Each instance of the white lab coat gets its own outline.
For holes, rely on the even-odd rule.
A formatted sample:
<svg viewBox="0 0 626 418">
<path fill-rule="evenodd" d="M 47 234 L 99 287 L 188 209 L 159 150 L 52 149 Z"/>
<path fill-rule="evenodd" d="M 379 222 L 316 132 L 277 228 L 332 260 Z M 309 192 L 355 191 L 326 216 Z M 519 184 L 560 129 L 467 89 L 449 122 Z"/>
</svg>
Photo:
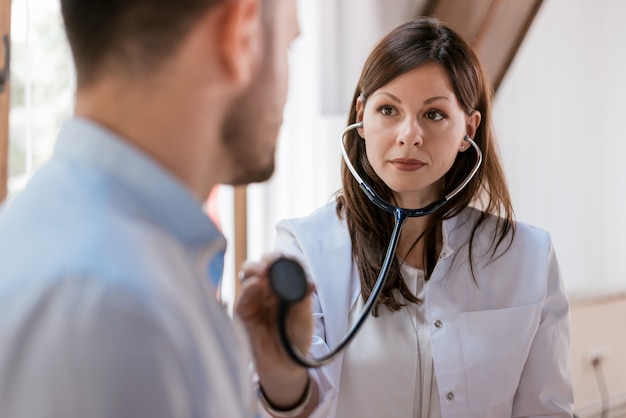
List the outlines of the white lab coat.
<svg viewBox="0 0 626 418">
<path fill-rule="evenodd" d="M 546 417 L 571 417 L 573 398 L 569 362 L 570 327 L 569 322 L 569 307 L 551 240 L 547 232 L 518 222 L 514 241 L 509 250 L 494 261 L 489 262 L 488 243 L 493 234 L 494 219 L 489 220 L 478 235 L 473 254 L 478 256 L 475 266 L 476 282 L 472 280 L 467 257 L 467 241 L 478 210 L 469 208 L 456 217 L 443 223 L 444 246 L 426 291 L 425 304 L 443 418 Z M 314 296 L 315 335 L 310 355 L 320 356 L 338 343 L 347 331 L 348 312 L 360 295 L 360 284 L 356 266 L 352 260 L 350 238 L 344 220 L 338 218 L 333 201 L 305 218 L 280 221 L 277 228 L 277 250 L 300 260 L 317 287 Z M 334 418 L 341 376 L 342 358 L 341 353 L 332 363 L 311 372 L 320 387 L 321 402 L 313 417 Z M 364 392 L 363 397 L 378 395 Z"/>
</svg>

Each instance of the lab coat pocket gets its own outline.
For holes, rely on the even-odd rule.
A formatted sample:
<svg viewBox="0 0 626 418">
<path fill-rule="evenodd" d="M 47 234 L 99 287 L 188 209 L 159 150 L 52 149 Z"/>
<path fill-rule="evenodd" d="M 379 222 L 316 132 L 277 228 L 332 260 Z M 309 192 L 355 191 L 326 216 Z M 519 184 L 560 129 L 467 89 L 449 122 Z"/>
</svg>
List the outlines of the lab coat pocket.
<svg viewBox="0 0 626 418">
<path fill-rule="evenodd" d="M 503 309 L 459 313 L 460 334 L 468 387 L 469 409 L 484 409 L 505 402 L 512 402 L 535 334 L 539 324 L 541 308 L 540 304 Z"/>
</svg>

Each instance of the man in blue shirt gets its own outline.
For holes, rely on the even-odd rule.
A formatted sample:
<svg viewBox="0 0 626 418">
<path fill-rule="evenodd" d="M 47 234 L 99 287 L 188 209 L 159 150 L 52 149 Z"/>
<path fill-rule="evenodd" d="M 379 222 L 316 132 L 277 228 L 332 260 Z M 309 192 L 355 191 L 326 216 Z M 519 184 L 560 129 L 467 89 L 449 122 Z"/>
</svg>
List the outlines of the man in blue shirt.
<svg viewBox="0 0 626 418">
<path fill-rule="evenodd" d="M 0 209 L 0 416 L 4 418 L 71 417 L 119 418 L 124 417 L 254 417 L 257 413 L 245 343 L 214 296 L 216 292 L 208 274 L 210 265 L 218 265 L 225 247 L 224 238 L 202 210 L 202 203 L 216 183 L 239 184 L 266 180 L 273 172 L 274 150 L 286 96 L 288 46 L 298 33 L 296 0 L 61 0 L 62 12 L 77 71 L 76 113 L 62 128 L 51 160 L 39 170 L 24 191 Z"/>
</svg>

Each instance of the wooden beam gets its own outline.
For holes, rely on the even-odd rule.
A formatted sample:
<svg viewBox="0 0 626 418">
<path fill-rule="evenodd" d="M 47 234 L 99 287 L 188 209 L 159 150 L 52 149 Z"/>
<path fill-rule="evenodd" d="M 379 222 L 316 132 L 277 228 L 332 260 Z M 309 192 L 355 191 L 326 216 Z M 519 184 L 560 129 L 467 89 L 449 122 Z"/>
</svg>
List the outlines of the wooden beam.
<svg viewBox="0 0 626 418">
<path fill-rule="evenodd" d="M 497 6 L 493 11 L 493 16 L 484 26 L 484 30 L 474 47 L 492 79 L 494 90 L 497 90 L 520 47 L 542 3 L 542 0 L 506 0 L 499 2 Z"/>
<path fill-rule="evenodd" d="M 472 45 L 479 33 L 492 5 L 493 0 L 466 0 L 462 1 L 454 0 L 431 0 L 424 10 L 424 15 L 432 16 L 437 18 L 448 25 L 460 34 Z"/>
<path fill-rule="evenodd" d="M 496 91 L 502 81 L 541 5 L 543 0 L 431 0 L 425 8 L 423 14 L 436 17 L 447 24 L 461 34 L 471 45 L 483 64 Z"/>
<path fill-rule="evenodd" d="M 234 237 L 235 242 L 234 244 L 235 272 L 238 272 L 242 264 L 247 258 L 247 190 L 246 186 L 238 186 L 234 188 Z M 240 283 L 239 280 L 235 280 L 235 295 L 239 294 Z"/>
<path fill-rule="evenodd" d="M 10 97 L 10 86 L 9 82 L 10 68 L 10 28 L 11 0 L 0 0 L 0 203 L 4 200 L 7 194 L 8 176 L 9 123 Z"/>
</svg>

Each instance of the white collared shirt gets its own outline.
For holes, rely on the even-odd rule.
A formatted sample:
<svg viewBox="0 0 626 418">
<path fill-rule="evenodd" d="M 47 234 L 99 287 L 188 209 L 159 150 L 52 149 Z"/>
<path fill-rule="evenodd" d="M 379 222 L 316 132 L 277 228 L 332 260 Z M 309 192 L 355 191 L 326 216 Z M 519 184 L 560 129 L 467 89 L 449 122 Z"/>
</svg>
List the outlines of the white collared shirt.
<svg viewBox="0 0 626 418">
<path fill-rule="evenodd" d="M 474 241 L 474 277 L 467 257 L 469 236 L 481 211 L 470 207 L 442 224 L 443 250 L 425 289 L 424 310 L 431 347 L 442 418 L 572 417 L 573 396 L 569 359 L 570 328 L 568 303 L 554 250 L 548 232 L 522 223 L 517 223 L 514 241 L 506 240 L 495 258 L 488 248 L 498 219 L 490 216 L 479 229 Z M 350 238 L 345 221 L 336 214 L 335 202 L 331 202 L 305 218 L 281 221 L 277 228 L 276 250 L 300 260 L 316 288 L 313 295 L 314 333 L 311 355 L 317 357 L 325 355 L 342 340 L 349 327 L 350 311 L 360 296 L 360 282 L 357 266 L 353 261 Z M 311 372 L 320 389 L 320 404 L 313 417 L 334 418 L 341 394 L 343 353 L 326 365 Z M 377 391 L 364 388 L 360 397 L 382 401 Z M 413 410 L 411 403 L 399 406 L 404 410 Z"/>
<path fill-rule="evenodd" d="M 343 417 L 356 416 L 363 418 L 441 418 L 438 391 L 433 366 L 432 349 L 423 304 L 409 303 L 399 311 L 393 312 L 383 305 L 379 307 L 379 316 L 368 318 L 353 341 L 347 348 L 343 357 L 341 383 L 339 389 L 337 416 Z M 409 290 L 423 301 L 426 291 L 425 271 L 401 263 L 401 273 Z M 349 312 L 349 327 L 353 324 L 361 313 L 364 303 L 359 297 Z M 371 391 L 378 392 L 378 397 L 367 397 L 362 394 Z"/>
</svg>

